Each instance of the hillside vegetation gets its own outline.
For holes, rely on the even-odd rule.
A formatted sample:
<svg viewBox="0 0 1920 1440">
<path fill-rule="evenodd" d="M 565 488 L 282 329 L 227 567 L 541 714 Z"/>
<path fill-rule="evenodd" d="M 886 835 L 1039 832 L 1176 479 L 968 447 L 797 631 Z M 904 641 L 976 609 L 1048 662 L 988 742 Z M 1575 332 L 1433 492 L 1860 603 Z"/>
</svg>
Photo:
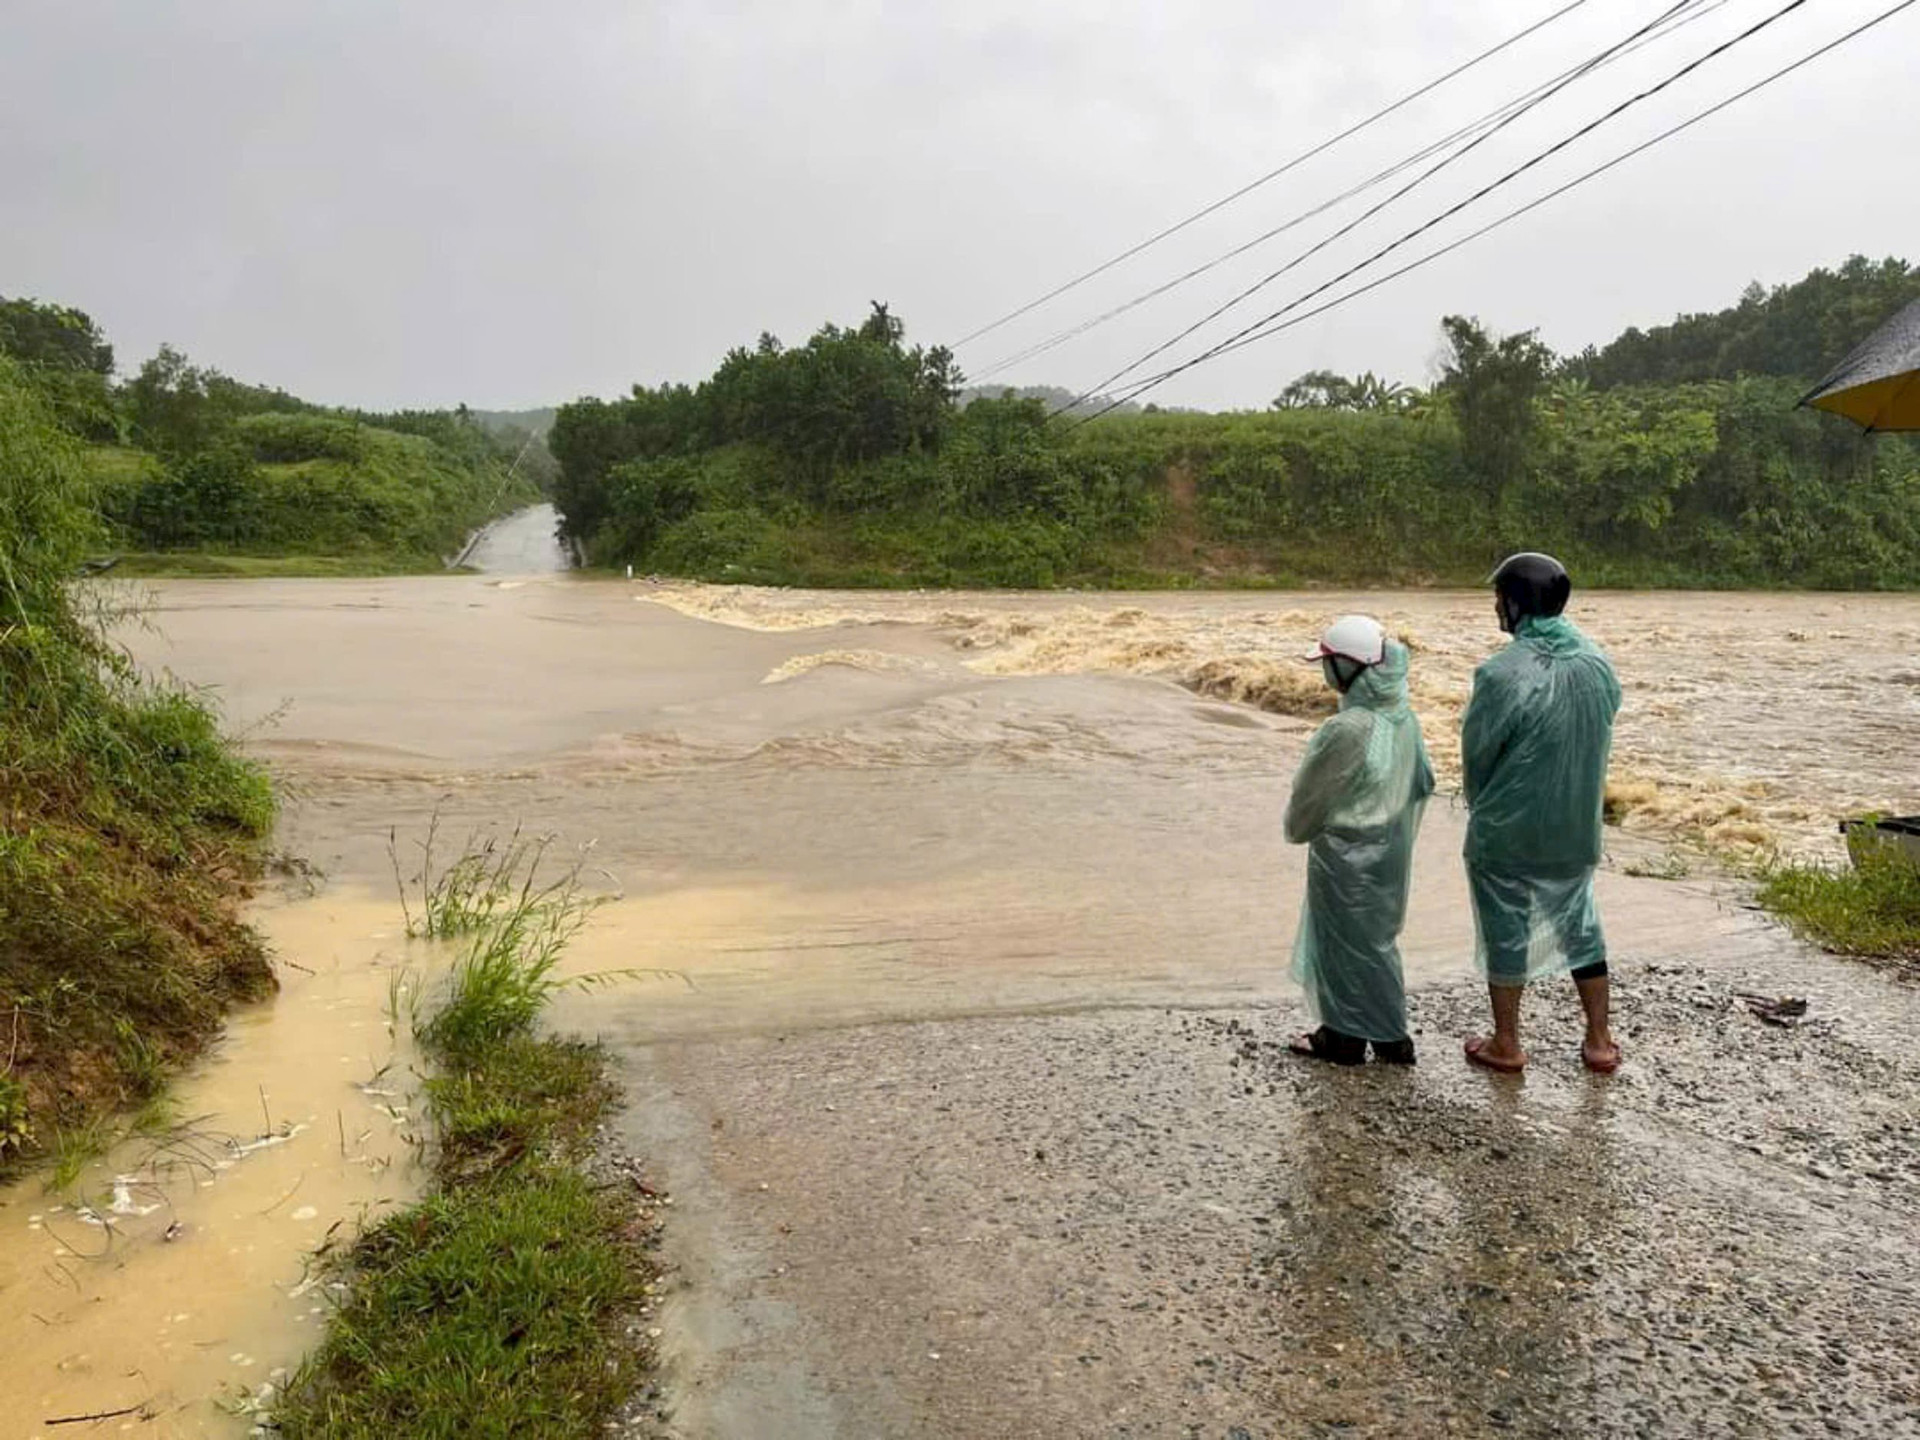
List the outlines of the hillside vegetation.
<svg viewBox="0 0 1920 1440">
<path fill-rule="evenodd" d="M 133 556 L 145 569 L 230 568 L 238 558 L 272 559 L 280 569 L 352 570 L 435 569 L 459 550 L 466 534 L 505 510 L 537 498 L 537 478 L 551 462 L 530 434 L 503 420 L 488 424 L 466 411 L 355 412 L 315 406 L 279 390 L 238 382 L 164 347 L 123 384 L 115 384 L 113 350 L 85 312 L 28 300 L 0 300 L 0 354 L 10 355 L 63 428 L 89 443 L 83 462 L 92 504 L 104 522 L 98 545 Z"/>
<path fill-rule="evenodd" d="M 1748 286 L 1735 306 L 1716 312 L 1682 315 L 1670 324 L 1644 331 L 1631 327 L 1604 348 L 1588 350 L 1568 361 L 1568 371 L 1598 387 L 1675 383 L 1767 375 L 1813 381 L 1886 318 L 1920 296 L 1920 272 L 1897 258 L 1874 262 L 1857 255 L 1837 270 L 1817 269 L 1799 281 L 1769 290 L 1755 283 Z"/>
<path fill-rule="evenodd" d="M 0 355 L 0 1003 L 6 1038 L 0 1057 L 0 1172 L 49 1149 L 80 1154 L 107 1113 L 156 1094 L 171 1066 L 206 1042 L 228 1003 L 268 992 L 274 983 L 258 940 L 235 913 L 274 813 L 266 777 L 234 755 L 195 696 L 141 680 L 77 608 L 67 585 L 77 563 L 100 540 L 82 444 L 58 422 L 60 413 L 18 363 Z"/>
<path fill-rule="evenodd" d="M 710 379 L 562 406 L 550 433 L 563 521 L 594 562 L 711 579 L 828 585 L 1101 585 L 1367 583 L 1478 580 L 1505 550 L 1552 548 L 1598 584 L 1909 588 L 1920 583 L 1920 452 L 1901 438 L 1867 439 L 1842 422 L 1794 407 L 1805 386 L 1919 282 L 1902 262 L 1853 262 L 1714 316 L 1684 320 L 1685 345 L 1660 331 L 1564 361 L 1528 334 L 1493 336 L 1467 317 L 1447 317 L 1444 374 L 1431 390 L 1320 373 L 1299 377 L 1266 412 L 1118 414 L 1080 422 L 1013 393 L 958 404 L 962 378 L 947 351 L 907 346 L 902 324 L 881 305 L 858 327 L 826 326 L 799 348 L 768 337 L 731 353 Z M 1645 358 L 1687 348 L 1718 357 L 1699 376 L 1657 381 L 1621 378 L 1685 368 Z M 1812 327 L 1818 346 L 1761 343 Z"/>
</svg>

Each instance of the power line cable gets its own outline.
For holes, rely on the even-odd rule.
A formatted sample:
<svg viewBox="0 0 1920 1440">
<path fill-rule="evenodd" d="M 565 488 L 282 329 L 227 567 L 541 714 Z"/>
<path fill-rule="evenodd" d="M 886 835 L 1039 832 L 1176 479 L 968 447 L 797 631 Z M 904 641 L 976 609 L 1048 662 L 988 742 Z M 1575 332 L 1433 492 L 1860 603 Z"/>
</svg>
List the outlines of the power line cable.
<svg viewBox="0 0 1920 1440">
<path fill-rule="evenodd" d="M 1696 6 L 1700 0 L 1681 0 L 1667 11 L 1577 68 L 1549 89 L 1452 154 L 1445 157 L 1354 218 L 1173 335 L 1097 383 L 1073 402 L 1076 406 L 1094 394 L 1100 393 L 1189 337 L 1347 235 L 1416 188 L 1468 154 L 1508 126 L 1603 63 L 1609 57 L 1679 13 Z M 1791 9 L 1807 0 L 1794 0 Z"/>
<path fill-rule="evenodd" d="M 1550 88 L 1580 73 L 1578 65 L 1521 94 L 1444 137 L 1425 146 L 1339 194 L 1133 298 L 992 363 L 974 376 L 976 383 L 1043 355 L 1146 303 L 1152 301 L 1404 172 L 1500 120 L 1507 113 L 1538 97 L 1543 99 Z M 1678 17 L 1623 49 L 1608 54 L 1592 69 L 1622 58 L 1671 35 L 1724 7 L 1731 0 L 1715 0 L 1704 8 Z"/>
<path fill-rule="evenodd" d="M 1034 299 L 962 337 L 952 346 L 955 350 L 1006 325 L 1147 250 L 1361 132 L 1583 6 L 1588 0 L 1572 0 L 1558 9 L 1324 141 L 1313 146 L 1238 189 Z"/>
<path fill-rule="evenodd" d="M 1795 61 L 1701 111 L 1474 230 L 1394 270 L 1307 312 L 1287 319 L 1238 340 L 1221 353 L 1241 349 L 1311 319 L 1444 256 L 1500 228 L 1694 126 L 1813 62 L 1920 1 L 1903 1 Z"/>
<path fill-rule="evenodd" d="M 1202 352 L 1152 379 L 1152 386 L 1225 352 L 1238 342 L 1378 262 L 1382 258 L 1448 220 L 1643 101 L 1658 94 L 1716 58 L 1720 57 L 1808 2 L 1804 0 L 1789 0 L 1788 4 L 1747 29 L 1716 46 L 1662 80 L 1627 99 L 1463 199 L 1337 275 Z M 1111 402 L 1088 420 L 1106 413 L 1124 400 Z M 1915 0 L 1905 0 L 1890 13 L 1896 13 Z M 1143 391 L 1129 389 L 1127 399 Z M 1074 407 L 1068 405 L 1053 413 L 1058 414 Z"/>
<path fill-rule="evenodd" d="M 1235 351 L 1302 324 L 1447 255 L 1525 215 L 1689 129 L 1846 44 L 1920 1 L 1903 0 L 1808 54 L 1682 121 L 1486 224 L 1406 264 L 1300 314 L 1265 327 L 1220 348 L 1219 355 Z M 1139 382 L 1115 401 L 1123 405 L 1201 361 L 1196 359 Z M 1096 419 L 1116 406 L 1111 404 L 1085 420 Z"/>
</svg>

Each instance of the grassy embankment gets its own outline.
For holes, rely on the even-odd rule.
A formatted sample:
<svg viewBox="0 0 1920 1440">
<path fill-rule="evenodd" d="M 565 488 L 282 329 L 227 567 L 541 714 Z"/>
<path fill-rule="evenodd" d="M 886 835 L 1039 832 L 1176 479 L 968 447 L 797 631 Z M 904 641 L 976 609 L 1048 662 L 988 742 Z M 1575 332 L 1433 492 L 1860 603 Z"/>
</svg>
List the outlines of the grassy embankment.
<svg viewBox="0 0 1920 1440">
<path fill-rule="evenodd" d="M 229 1004 L 269 994 L 275 983 L 258 939 L 238 918 L 237 907 L 257 869 L 275 808 L 265 775 L 237 757 L 198 698 L 139 679 L 76 606 L 67 579 L 98 538 L 84 457 L 13 362 L 0 355 L 0 1176 L 55 1154 L 68 1168 L 111 1138 L 113 1115 L 158 1095 L 170 1071 L 214 1036 Z"/>
<path fill-rule="evenodd" d="M 167 458 L 127 446 L 91 445 L 86 455 L 120 572 L 137 575 L 328 576 L 441 572 L 471 532 L 499 515 L 540 498 L 535 486 L 485 439 L 446 425 L 437 436 L 403 433 L 337 415 L 264 413 L 237 417 L 200 452 Z"/>
<path fill-rule="evenodd" d="M 1759 894 L 1760 902 L 1812 942 L 1835 953 L 1868 960 L 1915 980 L 1920 980 L 1920 868 L 1892 846 L 1868 842 L 1857 847 L 1856 863 L 1850 867 L 1809 864 L 1778 865 L 1764 873 Z"/>
<path fill-rule="evenodd" d="M 592 907 L 577 888 L 577 871 L 536 888 L 541 848 L 516 842 L 467 854 L 426 889 L 422 934 L 466 937 L 438 1009 L 414 1019 L 416 1035 L 439 1072 L 425 1084 L 435 1143 L 432 1193 L 368 1231 L 333 1264 L 350 1286 L 321 1346 L 294 1377 L 274 1417 L 280 1434 L 336 1440 L 384 1440 L 388 1437 L 573 1437 L 596 1434 L 637 1386 L 646 1355 L 622 1330 L 645 1304 L 651 1272 L 633 1196 L 588 1174 L 595 1127 L 615 1098 L 597 1047 L 533 1033 L 548 998 L 568 982 L 553 975 L 561 951 Z"/>
</svg>

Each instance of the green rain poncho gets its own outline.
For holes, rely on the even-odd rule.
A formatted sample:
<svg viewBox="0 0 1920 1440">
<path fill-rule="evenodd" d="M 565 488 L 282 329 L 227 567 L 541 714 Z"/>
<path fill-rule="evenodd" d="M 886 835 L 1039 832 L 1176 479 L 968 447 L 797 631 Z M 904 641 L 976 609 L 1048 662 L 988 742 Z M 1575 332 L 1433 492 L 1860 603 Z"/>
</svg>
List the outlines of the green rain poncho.
<svg viewBox="0 0 1920 1440">
<path fill-rule="evenodd" d="M 1306 901 L 1294 948 L 1292 974 L 1302 986 L 1312 1020 L 1344 1035 L 1388 1043 L 1407 1035 L 1402 966 L 1396 941 L 1405 920 L 1413 848 L 1426 799 L 1434 789 L 1433 775 L 1407 692 L 1408 653 L 1403 645 L 1388 640 L 1384 660 L 1361 673 L 1341 702 L 1341 711 L 1315 733 L 1296 775 L 1285 821 L 1287 840 L 1309 845 Z"/>
<path fill-rule="evenodd" d="M 1509 645 L 1478 668 L 1462 731 L 1464 790 L 1470 812 L 1465 855 L 1478 939 L 1476 960 L 1485 976 L 1497 983 L 1514 984 L 1605 960 L 1605 943 L 1593 899 L 1591 879 L 1602 854 L 1602 813 L 1613 722 L 1621 702 L 1620 687 L 1605 653 L 1565 617 L 1523 619 Z"/>
</svg>

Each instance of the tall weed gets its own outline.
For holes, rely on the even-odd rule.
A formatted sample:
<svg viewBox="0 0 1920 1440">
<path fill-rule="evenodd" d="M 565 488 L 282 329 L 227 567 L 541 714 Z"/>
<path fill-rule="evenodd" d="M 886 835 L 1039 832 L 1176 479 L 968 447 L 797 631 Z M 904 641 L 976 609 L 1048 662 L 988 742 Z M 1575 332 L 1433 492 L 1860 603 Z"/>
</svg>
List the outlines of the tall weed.
<svg viewBox="0 0 1920 1440">
<path fill-rule="evenodd" d="M 500 1041 L 529 1033 L 551 998 L 562 990 L 594 988 L 632 977 L 672 973 L 633 969 L 564 976 L 556 973 L 564 950 L 606 897 L 589 894 L 582 884 L 586 855 L 560 866 L 549 864 L 552 836 L 530 837 L 518 826 L 503 836 L 473 834 L 448 866 L 436 872 L 433 857 L 440 819 L 436 814 L 422 845 L 423 866 L 411 884 L 400 873 L 397 842 L 391 845 L 410 935 L 465 941 L 453 963 L 441 1005 L 415 1029 L 423 1045 L 457 1065 Z M 423 893 L 423 909 L 417 920 L 405 899 L 411 887 Z"/>
</svg>

